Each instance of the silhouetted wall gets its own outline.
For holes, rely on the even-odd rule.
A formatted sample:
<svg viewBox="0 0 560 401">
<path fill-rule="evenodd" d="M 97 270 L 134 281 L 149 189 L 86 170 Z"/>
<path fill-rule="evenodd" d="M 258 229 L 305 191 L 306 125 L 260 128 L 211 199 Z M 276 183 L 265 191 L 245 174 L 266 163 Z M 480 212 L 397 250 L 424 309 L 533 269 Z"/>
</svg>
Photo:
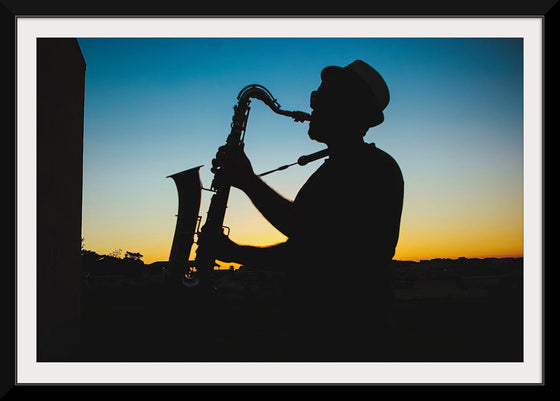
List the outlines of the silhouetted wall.
<svg viewBox="0 0 560 401">
<path fill-rule="evenodd" d="M 83 123 L 85 76 L 86 65 L 77 40 L 69 38 L 39 38 L 37 42 L 37 296 L 37 361 L 60 361 L 70 358 L 79 341 L 81 272 L 80 259 L 81 237 L 83 143 Z"/>
</svg>

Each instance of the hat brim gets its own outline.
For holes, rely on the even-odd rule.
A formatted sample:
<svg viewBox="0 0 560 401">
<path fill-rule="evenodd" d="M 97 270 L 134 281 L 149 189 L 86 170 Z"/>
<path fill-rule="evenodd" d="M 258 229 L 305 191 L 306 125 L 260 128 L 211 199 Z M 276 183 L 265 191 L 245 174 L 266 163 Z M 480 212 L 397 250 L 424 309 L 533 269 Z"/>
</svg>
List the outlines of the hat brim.
<svg viewBox="0 0 560 401">
<path fill-rule="evenodd" d="M 351 82 L 365 88 L 368 87 L 367 83 L 353 72 L 342 67 L 334 66 L 326 66 L 321 72 L 321 80 L 326 83 L 333 82 Z M 381 124 L 384 120 L 384 113 L 379 107 L 374 93 L 370 92 L 373 97 L 374 106 L 372 106 L 370 124 L 371 127 Z"/>
</svg>

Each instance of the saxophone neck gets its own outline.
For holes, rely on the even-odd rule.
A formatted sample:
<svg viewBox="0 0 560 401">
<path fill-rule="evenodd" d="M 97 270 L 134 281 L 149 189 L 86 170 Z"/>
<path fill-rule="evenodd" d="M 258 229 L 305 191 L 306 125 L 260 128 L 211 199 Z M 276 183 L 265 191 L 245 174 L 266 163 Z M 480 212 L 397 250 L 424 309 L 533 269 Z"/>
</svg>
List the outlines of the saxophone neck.
<svg viewBox="0 0 560 401">
<path fill-rule="evenodd" d="M 297 122 L 310 121 L 311 117 L 308 113 L 300 111 L 291 111 L 283 110 L 278 102 L 266 88 L 261 85 L 255 84 L 247 86 L 240 91 L 237 98 L 239 102 L 237 104 L 243 104 L 248 106 L 251 98 L 257 98 L 267 105 L 272 111 L 280 115 L 288 116 L 292 118 Z"/>
<path fill-rule="evenodd" d="M 237 97 L 239 104 L 246 104 L 250 103 L 250 98 L 256 98 L 262 101 L 269 106 L 273 110 L 281 108 L 277 101 L 268 90 L 264 86 L 256 84 L 252 84 L 243 88 L 239 93 Z"/>
</svg>

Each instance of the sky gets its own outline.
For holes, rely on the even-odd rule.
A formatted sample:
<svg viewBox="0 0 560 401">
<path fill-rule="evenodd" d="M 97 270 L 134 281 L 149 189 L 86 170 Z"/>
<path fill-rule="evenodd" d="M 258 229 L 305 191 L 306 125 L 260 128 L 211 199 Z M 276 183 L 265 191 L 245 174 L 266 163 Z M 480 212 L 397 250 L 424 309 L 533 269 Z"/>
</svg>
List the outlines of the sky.
<svg viewBox="0 0 560 401">
<path fill-rule="evenodd" d="M 405 190 L 400 235 L 395 256 L 398 260 L 419 260 L 437 258 L 523 256 L 523 39 L 516 38 L 130 38 L 78 38 L 86 64 L 82 234 L 85 248 L 104 255 L 118 250 L 142 253 L 145 264 L 168 259 L 174 233 L 178 203 L 177 190 L 169 175 L 203 164 L 200 173 L 203 186 L 209 187 L 212 179 L 209 164 L 229 133 L 236 98 L 241 88 L 253 83 L 264 85 L 285 109 L 310 112 L 308 95 L 320 85 L 320 70 L 329 65 L 345 66 L 360 58 L 378 70 L 388 83 L 391 96 L 382 125 L 370 129 L 365 138 L 394 157 L 403 171 Z M 259 100 L 253 100 L 245 138 L 245 150 L 257 174 L 297 160 L 299 156 L 323 149 L 324 145 L 308 139 L 306 123 L 295 123 L 292 119 L 275 114 Z M 262 217 L 243 193 L 234 188 L 231 193 L 225 221 L 235 242 L 252 245 L 270 245 L 287 239 Z M 290 200 L 321 162 L 317 161 L 304 167 L 298 166 L 266 176 L 263 180 Z M 206 213 L 211 194 L 203 190 L 200 216 Z"/>
</svg>

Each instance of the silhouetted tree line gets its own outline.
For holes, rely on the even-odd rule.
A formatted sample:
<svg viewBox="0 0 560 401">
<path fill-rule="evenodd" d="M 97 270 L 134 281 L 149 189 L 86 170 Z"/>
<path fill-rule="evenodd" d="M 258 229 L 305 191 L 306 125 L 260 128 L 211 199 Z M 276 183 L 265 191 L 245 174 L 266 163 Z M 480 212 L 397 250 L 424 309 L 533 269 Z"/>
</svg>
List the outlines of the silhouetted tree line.
<svg viewBox="0 0 560 401">
<path fill-rule="evenodd" d="M 141 259 L 143 254 L 127 251 L 124 257 L 120 258 L 120 250 L 111 252 L 110 255 L 103 254 L 101 255 L 91 250 L 81 249 L 82 271 L 83 274 L 88 274 L 92 276 L 101 275 L 123 275 L 132 278 L 141 278 L 146 266 Z"/>
</svg>

